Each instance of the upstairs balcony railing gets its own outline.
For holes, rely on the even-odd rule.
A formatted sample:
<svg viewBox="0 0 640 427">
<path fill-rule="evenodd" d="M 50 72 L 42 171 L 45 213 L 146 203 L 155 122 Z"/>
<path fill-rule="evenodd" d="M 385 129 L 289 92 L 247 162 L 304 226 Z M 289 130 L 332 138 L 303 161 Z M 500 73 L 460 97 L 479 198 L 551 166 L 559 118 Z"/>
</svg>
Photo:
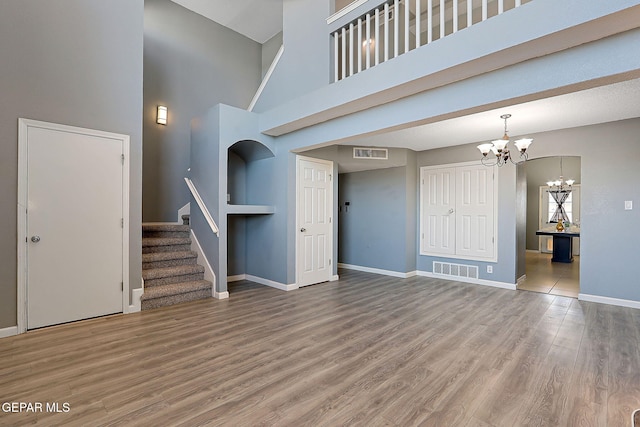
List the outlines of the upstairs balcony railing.
<svg viewBox="0 0 640 427">
<path fill-rule="evenodd" d="M 334 44 L 333 48 L 334 82 L 338 81 L 387 61 L 409 51 L 428 44 L 529 2 L 530 0 L 391 0 L 382 4 L 332 33 Z"/>
</svg>

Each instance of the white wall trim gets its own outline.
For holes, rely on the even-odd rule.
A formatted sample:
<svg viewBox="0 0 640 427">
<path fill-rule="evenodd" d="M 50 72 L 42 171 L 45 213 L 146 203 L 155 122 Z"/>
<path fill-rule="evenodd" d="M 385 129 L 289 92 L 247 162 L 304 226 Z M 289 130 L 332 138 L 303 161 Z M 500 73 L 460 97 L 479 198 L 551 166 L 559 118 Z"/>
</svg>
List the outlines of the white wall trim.
<svg viewBox="0 0 640 427">
<path fill-rule="evenodd" d="M 133 289 L 132 292 L 132 303 L 133 304 L 129 305 L 128 313 L 133 313 L 142 311 L 141 310 L 141 298 L 144 292 L 144 279 L 141 279 L 141 288 Z"/>
<path fill-rule="evenodd" d="M 37 128 L 106 138 L 121 141 L 124 156 L 122 174 L 122 214 L 123 218 L 122 227 L 122 281 L 123 285 L 122 306 L 122 313 L 128 313 L 130 304 L 129 299 L 130 286 L 129 277 L 129 225 L 130 207 L 129 201 L 130 173 L 130 136 L 116 133 L 46 122 L 23 118 L 18 118 L 18 174 L 17 227 L 17 333 L 25 333 L 28 325 L 27 300 L 27 214 L 28 196 L 27 192 L 28 184 L 28 128 Z"/>
<path fill-rule="evenodd" d="M 452 280 L 451 276 L 435 274 L 431 272 L 423 271 L 418 271 L 416 275 L 423 277 L 442 279 L 455 282 L 461 282 L 493 287 L 510 290 L 516 290 L 518 286 L 514 283 L 510 283 L 493 281 L 482 279 L 477 279 L 461 277 L 457 277 Z"/>
<path fill-rule="evenodd" d="M 370 273 L 379 274 L 393 277 L 402 278 L 406 278 L 413 277 L 417 275 L 417 271 L 407 272 L 405 273 L 375 268 L 353 265 L 341 263 L 338 263 L 338 267 L 341 268 L 359 271 Z"/>
<path fill-rule="evenodd" d="M 12 326 L 14 327 L 11 327 L 0 329 L 0 338 L 3 338 L 13 336 L 18 334 L 18 327 L 16 326 Z"/>
<path fill-rule="evenodd" d="M 273 281 L 255 276 L 246 274 L 244 279 L 251 281 L 264 285 L 286 291 L 296 290 L 300 287 L 296 284 L 288 284 L 288 285 Z"/>
<path fill-rule="evenodd" d="M 344 8 L 336 12 L 330 16 L 326 20 L 327 24 L 331 24 L 340 18 L 346 15 L 367 2 L 369 0 L 355 0 Z"/>
<path fill-rule="evenodd" d="M 337 281 L 339 280 L 339 275 L 333 275 L 330 280 L 330 282 Z"/>
<path fill-rule="evenodd" d="M 182 224 L 182 216 L 185 215 L 190 215 L 190 202 L 189 202 L 178 210 L 177 217 L 177 222 L 178 224 Z"/>
<path fill-rule="evenodd" d="M 251 112 L 255 106 L 263 91 L 271 77 L 284 52 L 284 43 L 279 49 L 266 73 L 250 104 L 247 111 Z"/>
<path fill-rule="evenodd" d="M 217 288 L 216 277 L 214 272 L 201 246 L 193 229 L 190 230 L 191 240 L 191 250 L 197 253 L 198 259 L 201 262 L 205 269 L 204 274 L 204 279 L 212 282 L 212 297 L 219 299 L 224 299 L 228 298 L 228 292 L 217 292 Z"/>
<path fill-rule="evenodd" d="M 246 274 L 241 274 L 239 275 L 227 276 L 227 283 L 239 281 L 244 280 L 246 280 Z"/>
<path fill-rule="evenodd" d="M 629 300 L 607 297 L 602 296 L 579 293 L 577 298 L 582 301 L 599 303 L 611 305 L 631 308 L 640 309 L 640 301 Z"/>
</svg>

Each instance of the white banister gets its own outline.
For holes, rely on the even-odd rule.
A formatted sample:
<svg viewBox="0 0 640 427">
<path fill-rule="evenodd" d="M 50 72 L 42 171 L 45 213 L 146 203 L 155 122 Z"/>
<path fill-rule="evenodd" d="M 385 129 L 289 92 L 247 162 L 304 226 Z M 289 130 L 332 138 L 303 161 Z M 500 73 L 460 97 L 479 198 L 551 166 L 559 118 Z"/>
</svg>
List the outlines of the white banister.
<svg viewBox="0 0 640 427">
<path fill-rule="evenodd" d="M 422 10 L 425 0 L 386 0 L 367 12 L 355 17 L 340 28 L 331 29 L 330 35 L 334 37 L 334 65 L 333 73 L 334 81 L 338 81 L 380 64 L 415 49 L 458 32 L 469 27 L 503 13 L 507 10 L 521 6 L 526 0 L 465 0 L 466 8 L 462 5 L 462 0 L 426 0 L 426 9 Z M 332 22 L 366 4 L 368 0 L 355 0 L 346 10 L 333 15 L 327 22 Z M 410 34 L 415 30 L 415 39 Z M 422 37 L 422 31 L 426 32 L 426 37 Z M 416 10 L 413 17 L 411 10 Z M 466 26 L 464 19 L 466 14 Z"/>
<path fill-rule="evenodd" d="M 208 209 L 203 201 L 191 179 L 185 177 L 184 179 L 190 191 L 207 222 L 213 232 L 217 236 L 219 236 L 219 229 Z"/>
<path fill-rule="evenodd" d="M 262 81 L 251 102 L 247 109 L 248 111 L 252 111 L 256 104 L 263 91 L 271 77 L 277 65 L 283 54 L 284 50 L 284 45 L 281 45 L 265 75 Z"/>
</svg>

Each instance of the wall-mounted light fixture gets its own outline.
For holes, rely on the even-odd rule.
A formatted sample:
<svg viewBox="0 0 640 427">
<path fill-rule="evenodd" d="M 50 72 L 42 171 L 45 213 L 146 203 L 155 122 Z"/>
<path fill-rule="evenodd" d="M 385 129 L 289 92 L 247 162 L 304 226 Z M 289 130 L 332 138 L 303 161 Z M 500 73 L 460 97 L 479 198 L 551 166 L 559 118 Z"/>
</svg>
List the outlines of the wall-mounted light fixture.
<svg viewBox="0 0 640 427">
<path fill-rule="evenodd" d="M 168 111 L 167 107 L 162 105 L 158 105 L 157 108 L 157 112 L 156 123 L 163 125 L 167 124 Z"/>
</svg>

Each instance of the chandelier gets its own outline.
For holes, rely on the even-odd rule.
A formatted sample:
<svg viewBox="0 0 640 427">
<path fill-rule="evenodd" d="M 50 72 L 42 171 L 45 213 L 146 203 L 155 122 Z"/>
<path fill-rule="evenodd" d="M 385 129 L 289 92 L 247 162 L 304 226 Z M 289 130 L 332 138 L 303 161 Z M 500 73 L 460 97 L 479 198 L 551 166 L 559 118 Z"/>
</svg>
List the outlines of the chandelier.
<svg viewBox="0 0 640 427">
<path fill-rule="evenodd" d="M 511 116 L 511 114 L 504 114 L 499 117 L 504 120 L 504 134 L 502 138 L 495 140 L 490 143 L 485 143 L 477 146 L 483 156 L 481 159 L 482 164 L 486 166 L 503 166 L 509 161 L 513 164 L 517 164 L 526 161 L 528 158 L 527 149 L 534 140 L 530 138 L 524 138 L 514 141 L 514 144 L 520 155 L 519 160 L 515 161 L 508 148 L 509 138 L 507 128 L 507 121 Z M 492 151 L 496 158 L 492 159 L 488 155 Z"/>
</svg>

